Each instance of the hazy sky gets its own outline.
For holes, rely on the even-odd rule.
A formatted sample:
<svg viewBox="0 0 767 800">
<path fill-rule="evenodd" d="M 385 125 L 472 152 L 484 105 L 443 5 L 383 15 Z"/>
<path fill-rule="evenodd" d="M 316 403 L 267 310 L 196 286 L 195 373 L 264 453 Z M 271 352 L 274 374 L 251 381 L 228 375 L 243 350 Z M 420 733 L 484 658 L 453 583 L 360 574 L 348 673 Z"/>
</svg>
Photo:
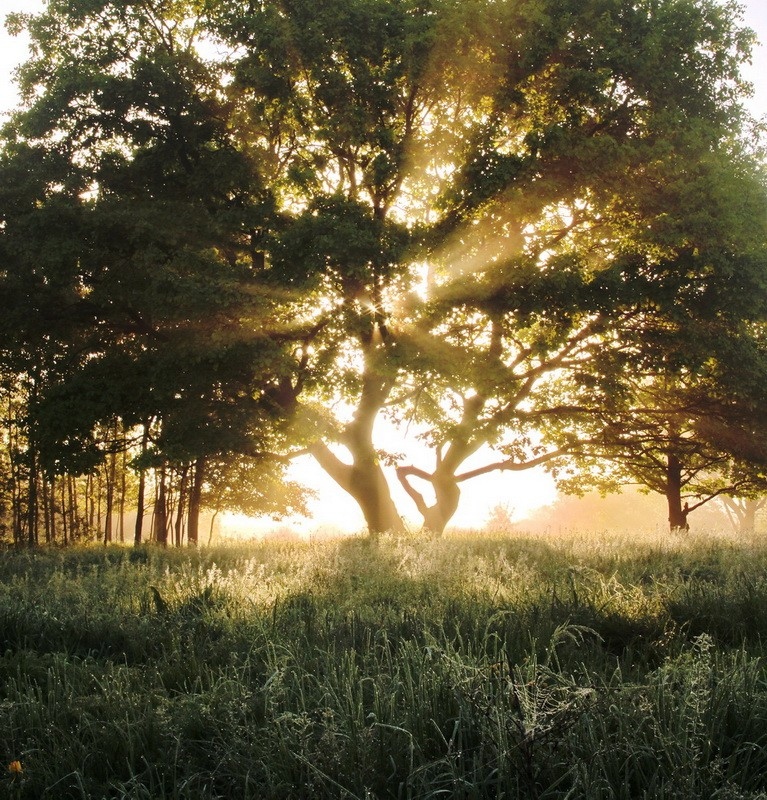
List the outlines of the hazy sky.
<svg viewBox="0 0 767 800">
<path fill-rule="evenodd" d="M 552 500 L 553 486 L 550 479 L 539 470 L 513 474 L 503 473 L 480 479 L 468 490 L 453 524 L 478 527 L 485 523 L 489 508 L 499 503 L 508 502 L 509 510 L 516 510 L 516 516 L 524 515 L 531 508 Z M 356 505 L 316 468 L 312 468 L 307 461 L 296 468 L 298 478 L 318 489 L 325 502 L 316 506 L 317 522 L 345 520 L 345 526 L 354 531 L 362 528 L 362 520 Z M 3 24 L 0 28 L 0 113 L 15 105 L 17 99 L 12 80 L 13 69 L 26 57 L 26 41 L 21 37 L 13 38 L 8 35 Z M 767 115 L 767 44 L 763 44 L 756 49 L 753 64 L 745 67 L 745 75 L 754 84 L 755 94 L 750 106 L 757 116 Z M 767 43 L 767 0 L 744 0 L 744 22 L 756 31 L 761 41 Z M 0 20 L 4 21 L 5 15 L 12 12 L 35 12 L 42 8 L 43 0 L 0 0 Z M 409 501 L 401 496 L 398 485 L 393 481 L 393 489 L 400 507 L 409 509 Z"/>
</svg>

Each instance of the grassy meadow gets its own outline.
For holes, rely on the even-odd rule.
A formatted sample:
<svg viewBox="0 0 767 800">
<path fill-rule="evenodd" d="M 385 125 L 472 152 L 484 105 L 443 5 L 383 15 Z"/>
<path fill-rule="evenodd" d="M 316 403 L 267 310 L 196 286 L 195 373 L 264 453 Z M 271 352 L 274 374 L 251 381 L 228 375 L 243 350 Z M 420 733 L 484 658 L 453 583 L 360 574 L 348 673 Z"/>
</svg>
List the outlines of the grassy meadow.
<svg viewBox="0 0 767 800">
<path fill-rule="evenodd" d="M 99 547 L 0 554 L 0 746 L 4 760 L 0 797 L 21 798 L 534 798 L 712 798 L 753 800 L 767 796 L 767 541 L 713 536 L 528 535 L 513 533 L 295 543 L 254 543 L 189 552 Z"/>
</svg>

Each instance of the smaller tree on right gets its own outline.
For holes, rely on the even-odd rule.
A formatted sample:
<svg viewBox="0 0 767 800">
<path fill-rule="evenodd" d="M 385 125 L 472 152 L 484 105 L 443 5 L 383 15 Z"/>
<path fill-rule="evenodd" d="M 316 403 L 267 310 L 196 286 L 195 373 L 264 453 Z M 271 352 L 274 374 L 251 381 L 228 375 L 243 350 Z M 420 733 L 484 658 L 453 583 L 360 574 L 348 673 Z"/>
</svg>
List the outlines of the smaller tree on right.
<svg viewBox="0 0 767 800">
<path fill-rule="evenodd" d="M 699 306 L 697 315 L 687 309 L 683 317 L 661 314 L 638 326 L 633 343 L 629 336 L 622 351 L 622 392 L 615 394 L 609 402 L 581 417 L 588 444 L 573 455 L 557 476 L 562 491 L 579 494 L 595 488 L 605 492 L 630 484 L 666 497 L 670 530 L 689 530 L 689 514 L 716 498 L 754 498 L 767 491 L 767 425 L 763 412 L 767 382 L 767 354 L 763 324 L 753 321 L 763 313 L 758 298 L 752 306 L 744 301 L 739 314 L 752 317 L 751 321 L 731 317 L 725 308 Z M 749 273 L 755 281 L 766 272 L 758 265 Z M 744 287 L 750 284 L 742 273 Z"/>
<path fill-rule="evenodd" d="M 760 512 L 767 507 L 767 496 L 755 497 L 736 497 L 722 496 L 719 501 L 731 526 L 736 533 L 745 534 L 755 532 L 757 525 L 757 518 Z"/>
</svg>

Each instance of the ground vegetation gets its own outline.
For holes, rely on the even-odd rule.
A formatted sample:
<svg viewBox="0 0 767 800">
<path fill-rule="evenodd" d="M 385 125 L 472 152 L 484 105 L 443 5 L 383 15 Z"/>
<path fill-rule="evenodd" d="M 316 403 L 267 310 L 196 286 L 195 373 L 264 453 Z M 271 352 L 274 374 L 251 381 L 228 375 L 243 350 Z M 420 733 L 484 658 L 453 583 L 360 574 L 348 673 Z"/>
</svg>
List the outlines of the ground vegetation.
<svg viewBox="0 0 767 800">
<path fill-rule="evenodd" d="M 767 718 L 764 641 L 767 635 L 767 550 L 761 537 L 581 532 L 558 537 L 502 534 L 341 540 L 313 544 L 278 542 L 196 551 L 83 547 L 5 553 L 1 561 L 0 756 L 9 767 L 0 778 L 9 796 L 24 798 L 295 798 L 585 798 L 760 798 L 767 792 L 764 734 Z"/>
</svg>

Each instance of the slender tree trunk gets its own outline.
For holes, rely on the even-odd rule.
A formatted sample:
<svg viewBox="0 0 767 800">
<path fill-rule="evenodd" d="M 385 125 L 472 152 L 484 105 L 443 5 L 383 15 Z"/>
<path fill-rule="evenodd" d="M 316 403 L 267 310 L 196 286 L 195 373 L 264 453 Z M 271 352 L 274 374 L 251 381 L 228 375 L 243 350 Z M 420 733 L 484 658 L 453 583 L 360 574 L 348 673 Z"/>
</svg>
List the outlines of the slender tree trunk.
<svg viewBox="0 0 767 800">
<path fill-rule="evenodd" d="M 13 414 L 11 404 L 9 399 L 9 419 L 13 419 L 12 440 L 9 446 L 9 453 L 12 475 L 13 531 L 15 545 L 22 545 L 24 540 L 24 532 L 23 482 L 22 460 L 20 456 L 20 431 L 18 423 Z"/>
<path fill-rule="evenodd" d="M 11 469 L 12 491 L 12 520 L 14 544 L 19 545 L 23 544 L 23 537 L 24 533 L 23 526 L 22 478 L 17 456 L 18 451 L 15 445 L 11 451 Z"/>
<path fill-rule="evenodd" d="M 219 509 L 216 509 L 212 515 L 209 529 L 208 546 L 211 546 L 213 539 L 215 522 L 217 518 L 219 513 Z"/>
<path fill-rule="evenodd" d="M 122 449 L 120 477 L 120 489 L 118 513 L 118 525 L 119 539 L 120 543 L 124 543 L 125 539 L 125 508 L 126 502 L 127 480 L 126 476 L 127 468 L 127 446 Z"/>
<path fill-rule="evenodd" d="M 166 481 L 165 470 L 164 468 L 159 471 L 158 493 L 154 511 L 154 540 L 163 547 L 167 547 L 168 530 L 167 525 L 167 514 Z"/>
<path fill-rule="evenodd" d="M 69 524 L 70 536 L 71 542 L 77 538 L 81 524 L 78 507 L 78 495 L 76 479 L 72 476 L 68 476 L 67 485 L 68 483 L 68 497 L 70 520 Z"/>
<path fill-rule="evenodd" d="M 51 542 L 56 543 L 58 534 L 57 525 L 57 518 L 59 510 L 63 513 L 63 509 L 58 508 L 56 496 L 57 482 L 55 476 L 52 476 L 49 483 L 49 496 L 50 514 Z"/>
<path fill-rule="evenodd" d="M 178 503 L 176 511 L 175 529 L 175 546 L 179 548 L 182 544 L 183 534 L 183 524 L 186 501 L 189 465 L 185 464 L 182 469 L 179 481 L 178 498 Z"/>
<path fill-rule="evenodd" d="M 69 542 L 68 519 L 69 511 L 66 494 L 69 483 L 69 475 L 63 475 L 61 482 L 61 512 L 62 526 L 63 544 L 66 548 Z"/>
<path fill-rule="evenodd" d="M 54 475 L 48 482 L 49 525 L 50 523 L 50 542 L 55 543 L 57 538 L 57 519 L 56 496 L 56 480 Z"/>
<path fill-rule="evenodd" d="M 39 539 L 39 481 L 40 477 L 37 445 L 34 428 L 30 423 L 27 428 L 28 481 L 27 533 L 29 547 L 37 546 Z M 29 395 L 27 399 L 28 406 L 32 406 L 36 402 L 37 396 L 38 383 L 36 378 L 30 378 Z"/>
<path fill-rule="evenodd" d="M 149 436 L 149 429 L 150 423 L 148 421 L 144 423 L 141 442 L 141 457 L 139 461 L 139 477 L 136 519 L 134 533 L 134 545 L 139 546 L 142 541 L 143 524 L 145 500 L 145 493 L 146 471 L 143 458 L 147 451 Z"/>
<path fill-rule="evenodd" d="M 156 540 L 156 531 L 157 523 L 156 521 L 158 505 L 159 494 L 158 471 L 153 468 L 154 484 L 154 498 L 150 520 L 150 541 L 155 542 Z"/>
<path fill-rule="evenodd" d="M 99 536 L 99 531 L 102 521 L 102 511 L 103 489 L 104 476 L 101 469 L 98 470 L 96 484 L 96 509 L 95 526 L 92 528 L 94 539 L 98 540 Z"/>
<path fill-rule="evenodd" d="M 134 546 L 140 546 L 142 542 L 145 496 L 145 470 L 142 466 L 139 471 L 139 479 L 137 497 L 137 506 L 134 533 Z"/>
<path fill-rule="evenodd" d="M 205 459 L 201 457 L 195 462 L 193 479 L 189 498 L 188 519 L 188 542 L 190 546 L 197 546 L 199 534 L 199 521 L 203 483 L 205 470 Z"/>
<path fill-rule="evenodd" d="M 114 451 L 110 454 L 109 461 L 109 467 L 106 476 L 105 520 L 104 523 L 104 545 L 108 544 L 112 542 L 114 498 L 116 479 L 116 454 Z"/>
<path fill-rule="evenodd" d="M 89 535 L 92 525 L 92 510 L 93 506 L 92 489 L 93 478 L 90 472 L 86 477 L 85 485 L 84 506 L 84 514 L 83 521 Z"/>
<path fill-rule="evenodd" d="M 51 485 L 44 475 L 41 477 L 41 494 L 43 517 L 43 523 L 45 542 L 49 546 L 52 542 L 52 528 L 53 520 L 51 496 Z"/>
<path fill-rule="evenodd" d="M 89 539 L 98 533 L 98 527 L 97 522 L 100 522 L 100 512 L 98 496 L 100 495 L 100 479 L 98 471 L 95 475 L 92 473 L 87 476 L 86 485 L 86 513 L 85 518 L 87 526 L 87 535 Z"/>
<path fill-rule="evenodd" d="M 29 447 L 29 478 L 27 518 L 27 524 L 28 544 L 32 547 L 36 546 L 38 542 L 38 472 L 37 457 L 31 441 Z"/>
</svg>

